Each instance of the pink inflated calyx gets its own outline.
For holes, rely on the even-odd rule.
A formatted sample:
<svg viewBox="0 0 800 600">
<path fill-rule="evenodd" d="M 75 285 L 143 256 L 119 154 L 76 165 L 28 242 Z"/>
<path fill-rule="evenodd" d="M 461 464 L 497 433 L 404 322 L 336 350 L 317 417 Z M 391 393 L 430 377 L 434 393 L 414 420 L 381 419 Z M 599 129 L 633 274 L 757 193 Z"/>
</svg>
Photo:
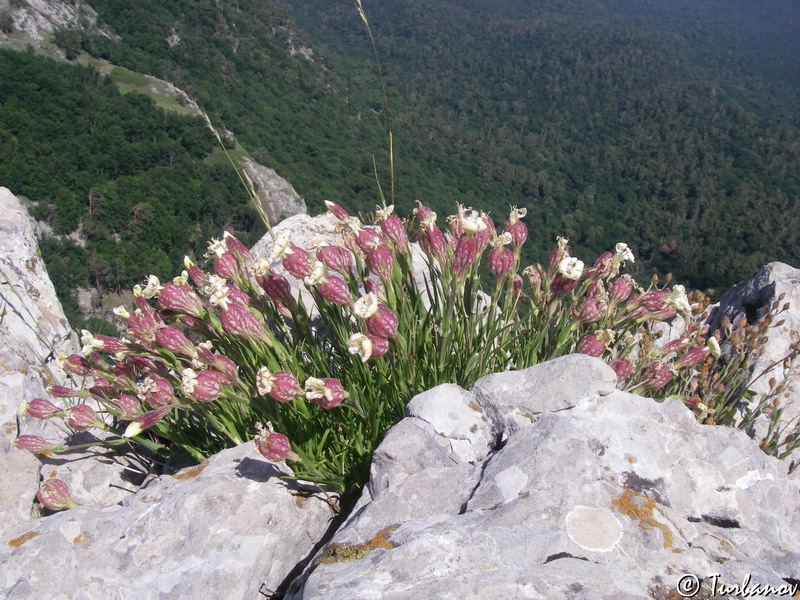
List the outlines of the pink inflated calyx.
<svg viewBox="0 0 800 600">
<path fill-rule="evenodd" d="M 68 486 L 62 481 L 58 479 L 48 479 L 41 484 L 37 492 L 37 499 L 45 508 L 55 511 L 74 508 L 79 506 L 71 499 Z"/>
<path fill-rule="evenodd" d="M 475 233 L 475 237 L 478 243 L 478 252 L 480 253 L 484 251 L 491 241 L 493 235 L 496 235 L 496 229 L 493 220 L 488 214 L 482 213 L 481 217 L 486 224 L 486 228 Z"/>
<path fill-rule="evenodd" d="M 707 359 L 710 354 L 710 348 L 704 346 L 694 348 L 681 356 L 674 363 L 675 368 L 690 368 L 702 363 Z"/>
<path fill-rule="evenodd" d="M 500 279 L 511 271 L 514 263 L 514 254 L 507 248 L 502 246 L 500 247 L 490 249 L 488 255 L 488 266 L 491 273 L 498 279 Z"/>
<path fill-rule="evenodd" d="M 164 309 L 200 318 L 204 315 L 205 309 L 200 299 L 186 284 L 176 285 L 172 283 L 165 283 L 158 298 L 159 303 Z"/>
<path fill-rule="evenodd" d="M 295 376 L 287 372 L 277 372 L 272 375 L 272 388 L 268 395 L 277 401 L 283 403 L 288 402 L 299 396 L 303 395 L 304 392 Z"/>
<path fill-rule="evenodd" d="M 159 345 L 173 353 L 183 355 L 191 358 L 196 356 L 196 350 L 194 344 L 179 330 L 172 326 L 162 327 L 156 334 L 155 340 Z"/>
<path fill-rule="evenodd" d="M 169 414 L 174 407 L 170 405 L 161 407 L 141 414 L 130 422 L 122 436 L 122 437 L 127 438 L 135 437 L 155 425 Z"/>
<path fill-rule="evenodd" d="M 233 235 L 226 231 L 223 235 L 223 238 L 228 251 L 232 253 L 237 259 L 244 260 L 251 260 L 252 256 L 249 250 Z"/>
<path fill-rule="evenodd" d="M 528 230 L 526 225 L 521 220 L 517 220 L 513 223 L 506 221 L 503 227 L 504 232 L 511 234 L 512 238 L 512 245 L 516 248 L 521 247 L 526 240 L 528 235 Z"/>
<path fill-rule="evenodd" d="M 596 334 L 589 334 L 582 338 L 578 345 L 578 352 L 593 357 L 599 357 L 607 350 L 605 345 Z"/>
<path fill-rule="evenodd" d="M 366 320 L 368 330 L 375 335 L 386 338 L 390 338 L 396 333 L 399 323 L 397 315 L 390 309 L 383 304 L 379 304 L 375 313 Z"/>
<path fill-rule="evenodd" d="M 48 393 L 56 397 L 63 398 L 74 398 L 78 397 L 83 398 L 87 398 L 91 395 L 87 390 L 76 390 L 64 386 L 54 385 L 47 388 Z"/>
<path fill-rule="evenodd" d="M 72 407 L 67 411 L 66 422 L 71 428 L 80 431 L 84 431 L 104 425 L 97 417 L 95 410 L 85 404 L 79 404 Z"/>
<path fill-rule="evenodd" d="M 421 229 L 418 236 L 418 242 L 425 253 L 431 260 L 436 259 L 443 265 L 447 260 L 449 251 L 447 241 L 442 231 L 434 224 L 429 227 Z"/>
<path fill-rule="evenodd" d="M 65 410 L 56 406 L 47 400 L 39 398 L 35 398 L 29 404 L 27 410 L 27 414 L 36 418 L 43 419 L 48 419 L 54 417 L 61 417 L 65 415 Z"/>
<path fill-rule="evenodd" d="M 592 268 L 588 270 L 587 275 L 590 279 L 596 279 L 608 276 L 612 273 L 614 267 L 612 259 L 614 255 L 610 252 L 605 252 L 596 260 Z"/>
<path fill-rule="evenodd" d="M 115 354 L 120 352 L 124 352 L 128 349 L 128 345 L 120 339 L 103 335 L 92 335 L 93 338 L 96 345 L 92 347 L 99 352 L 103 352 L 111 354 Z"/>
<path fill-rule="evenodd" d="M 64 369 L 71 373 L 81 376 L 87 376 L 91 374 L 93 370 L 91 365 L 87 359 L 77 354 L 73 354 L 68 356 L 64 363 Z"/>
<path fill-rule="evenodd" d="M 348 395 L 339 379 L 333 378 L 323 378 L 322 381 L 324 384 L 326 392 L 322 397 L 314 398 L 313 402 L 324 409 L 330 409 L 334 408 L 347 398 Z"/>
<path fill-rule="evenodd" d="M 298 279 L 302 279 L 310 275 L 313 271 L 312 261 L 310 255 L 303 249 L 296 246 L 293 242 L 289 242 L 287 251 L 283 257 L 283 267 L 293 276 Z"/>
<path fill-rule="evenodd" d="M 650 312 L 657 312 L 662 310 L 667 307 L 666 303 L 668 292 L 661 290 L 656 290 L 645 293 L 638 298 L 638 304 L 646 309 Z"/>
<path fill-rule="evenodd" d="M 348 306 L 352 306 L 353 302 L 348 286 L 341 278 L 335 275 L 326 275 L 317 287 L 317 289 L 322 297 L 330 303 Z"/>
<path fill-rule="evenodd" d="M 464 274 L 473 264 L 478 254 L 478 241 L 474 235 L 463 235 L 458 240 L 455 247 L 453 259 L 453 269 L 456 274 Z"/>
<path fill-rule="evenodd" d="M 142 412 L 140 401 L 132 396 L 126 394 L 122 394 L 111 400 L 118 413 L 119 418 L 128 420 L 133 419 L 140 415 Z"/>
<path fill-rule="evenodd" d="M 358 234 L 355 239 L 357 245 L 362 252 L 368 253 L 373 249 L 385 244 L 381 233 L 373 229 L 367 228 L 363 228 Z"/>
<path fill-rule="evenodd" d="M 41 454 L 56 453 L 65 451 L 67 447 L 57 443 L 47 441 L 39 436 L 25 434 L 19 436 L 11 442 L 13 445 L 20 449 L 26 450 L 35 454 Z"/>
<path fill-rule="evenodd" d="M 339 205 L 333 202 L 329 201 L 325 201 L 325 204 L 328 209 L 335 217 L 341 221 L 345 222 L 351 219 L 349 213 Z"/>
<path fill-rule="evenodd" d="M 605 316 L 606 309 L 596 297 L 589 297 L 582 304 L 579 311 L 579 320 L 584 323 L 595 323 Z"/>
<path fill-rule="evenodd" d="M 225 279 L 236 281 L 241 278 L 242 275 L 239 263 L 235 256 L 229 252 L 225 252 L 214 260 L 214 270 L 216 274 Z"/>
<path fill-rule="evenodd" d="M 366 257 L 368 267 L 371 272 L 379 276 L 384 282 L 391 278 L 392 269 L 394 261 L 392 253 L 386 246 L 381 245 L 373 248 L 367 252 Z"/>
<path fill-rule="evenodd" d="M 402 221 L 394 215 L 390 215 L 380 222 L 381 231 L 388 242 L 396 249 L 400 251 L 406 251 L 408 247 L 408 238 Z"/>
<path fill-rule="evenodd" d="M 625 358 L 617 358 L 609 363 L 609 365 L 615 373 L 619 381 L 624 381 L 630 376 L 633 370 L 633 365 L 631 361 Z"/>
<path fill-rule="evenodd" d="M 223 390 L 222 386 L 230 382 L 230 378 L 226 374 L 213 371 L 201 371 L 196 374 L 196 379 L 191 393 L 189 394 L 190 398 L 199 402 L 211 402 L 218 399 L 222 394 Z"/>
<path fill-rule="evenodd" d="M 175 399 L 174 390 L 172 385 L 166 378 L 153 374 L 149 374 L 140 387 L 142 391 L 145 401 L 152 406 L 158 407 L 173 403 Z"/>
<path fill-rule="evenodd" d="M 365 335 L 372 343 L 372 348 L 371 357 L 378 357 L 383 356 L 389 351 L 389 340 L 385 337 L 378 336 L 371 332 L 367 332 Z"/>
<path fill-rule="evenodd" d="M 658 389 L 664 386 L 672 380 L 673 374 L 667 365 L 659 363 L 654 363 L 649 365 L 645 372 L 647 386 L 653 389 Z"/>
<path fill-rule="evenodd" d="M 353 267 L 353 258 L 350 251 L 340 246 L 323 246 L 317 250 L 316 255 L 317 259 L 324 264 L 330 270 L 338 272 L 347 277 L 351 275 Z"/>
<path fill-rule="evenodd" d="M 270 269 L 268 273 L 265 277 L 261 277 L 257 279 L 262 288 L 269 297 L 273 300 L 277 300 L 290 307 L 294 306 L 296 301 L 292 295 L 291 287 L 287 279 L 283 276 Z"/>
<path fill-rule="evenodd" d="M 272 462 L 279 462 L 285 460 L 291 454 L 291 445 L 287 436 L 273 431 L 270 423 L 268 423 L 266 428 L 261 428 L 256 436 L 254 440 L 256 449 L 263 457 Z"/>
<path fill-rule="evenodd" d="M 618 303 L 627 300 L 631 293 L 633 288 L 629 278 L 622 276 L 614 280 L 609 287 L 608 290 L 610 298 Z"/>
<path fill-rule="evenodd" d="M 232 303 L 227 310 L 222 311 L 220 317 L 220 321 L 226 332 L 242 337 L 269 343 L 269 339 L 266 334 L 264 324 L 254 313 L 238 304 Z"/>
</svg>

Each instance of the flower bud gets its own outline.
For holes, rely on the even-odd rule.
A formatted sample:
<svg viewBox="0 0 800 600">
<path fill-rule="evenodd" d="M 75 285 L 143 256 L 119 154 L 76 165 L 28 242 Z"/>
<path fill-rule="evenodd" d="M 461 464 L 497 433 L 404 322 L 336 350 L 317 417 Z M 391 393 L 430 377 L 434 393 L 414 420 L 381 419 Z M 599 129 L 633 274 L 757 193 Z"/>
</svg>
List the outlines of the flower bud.
<svg viewBox="0 0 800 600">
<path fill-rule="evenodd" d="M 710 348 L 706 346 L 694 348 L 677 359 L 674 363 L 674 368 L 678 369 L 683 368 L 691 368 L 705 361 L 710 353 Z"/>
<path fill-rule="evenodd" d="M 647 367 L 645 373 L 647 386 L 653 389 L 658 389 L 664 386 L 671 381 L 673 374 L 671 370 L 666 365 L 659 363 L 653 363 Z"/>
<path fill-rule="evenodd" d="M 358 234 L 355 239 L 356 243 L 363 253 L 368 253 L 375 248 L 384 245 L 383 237 L 381 233 L 373 229 L 367 228 L 363 228 Z"/>
<path fill-rule="evenodd" d="M 379 304 L 375 313 L 366 320 L 368 330 L 375 335 L 382 337 L 388 338 L 393 336 L 397 330 L 399 323 L 397 315 L 390 309 L 383 304 Z"/>
<path fill-rule="evenodd" d="M 230 280 L 238 280 L 241 276 L 240 266 L 235 256 L 229 252 L 225 252 L 214 260 L 214 270 L 216 274 L 225 279 Z"/>
<path fill-rule="evenodd" d="M 225 285 L 225 289 L 227 301 L 236 303 L 245 308 L 250 305 L 250 297 L 238 287 L 234 285 Z"/>
<path fill-rule="evenodd" d="M 667 292 L 663 290 L 655 290 L 643 294 L 638 300 L 639 305 L 645 308 L 650 312 L 656 312 L 661 310 L 666 307 Z"/>
<path fill-rule="evenodd" d="M 205 312 L 202 302 L 198 296 L 185 284 L 178 286 L 171 283 L 165 283 L 158 299 L 161 306 L 165 309 L 174 311 L 199 318 L 201 318 Z"/>
<path fill-rule="evenodd" d="M 47 509 L 55 511 L 74 508 L 78 506 L 70 497 L 68 486 L 62 481 L 58 479 L 49 479 L 40 484 L 37 494 L 37 498 L 42 505 Z"/>
<path fill-rule="evenodd" d="M 466 235 L 459 238 L 454 251 L 453 266 L 454 272 L 460 275 L 464 274 L 474 262 L 478 253 L 478 242 L 474 235 Z"/>
<path fill-rule="evenodd" d="M 478 253 L 482 253 L 484 251 L 491 241 L 492 237 L 496 235 L 496 228 L 493 221 L 489 215 L 485 213 L 481 213 L 480 219 L 485 223 L 485 228 L 479 230 L 474 234 L 477 241 Z"/>
<path fill-rule="evenodd" d="M 112 400 L 112 401 L 119 413 L 119 418 L 126 420 L 133 419 L 142 413 L 141 405 L 138 399 L 126 394 L 122 394 Z"/>
<path fill-rule="evenodd" d="M 313 271 L 312 261 L 310 255 L 304 250 L 295 245 L 293 242 L 289 242 L 287 251 L 283 258 L 283 266 L 291 275 L 300 280 L 310 275 Z"/>
<path fill-rule="evenodd" d="M 609 287 L 609 292 L 611 299 L 617 302 L 623 302 L 628 299 L 633 289 L 630 276 L 624 275 L 614 280 Z"/>
<path fill-rule="evenodd" d="M 579 315 L 579 319 L 584 323 L 595 323 L 604 317 L 606 312 L 606 307 L 602 305 L 598 299 L 594 297 L 590 297 L 584 301 L 580 308 Z"/>
<path fill-rule="evenodd" d="M 633 365 L 627 358 L 617 358 L 610 362 L 610 366 L 615 373 L 619 381 L 624 381 L 630 376 L 633 370 Z"/>
<path fill-rule="evenodd" d="M 290 285 L 287 279 L 283 276 L 270 269 L 267 277 L 258 278 L 259 283 L 269 297 L 273 300 L 277 300 L 291 307 L 295 306 L 295 300 L 292 294 Z"/>
<path fill-rule="evenodd" d="M 317 287 L 322 297 L 330 303 L 348 306 L 353 306 L 353 301 L 348 286 L 342 279 L 335 275 L 327 275 Z"/>
<path fill-rule="evenodd" d="M 235 257 L 248 260 L 253 259 L 248 249 L 234 236 L 226 231 L 223 234 L 223 240 L 229 252 L 231 252 Z"/>
<path fill-rule="evenodd" d="M 87 376 L 91 374 L 93 370 L 89 362 L 83 357 L 77 354 L 72 354 L 66 358 L 64 365 L 64 369 L 74 374 L 81 376 Z"/>
<path fill-rule="evenodd" d="M 284 435 L 273 431 L 270 423 L 264 428 L 260 428 L 254 440 L 256 448 L 261 455 L 271 462 L 280 462 L 290 456 L 291 452 L 291 446 L 288 438 Z"/>
<path fill-rule="evenodd" d="M 194 344 L 178 329 L 172 326 L 168 326 L 161 329 L 156 333 L 155 340 L 159 345 L 174 353 L 183 355 L 191 358 L 197 355 Z"/>
<path fill-rule="evenodd" d="M 491 273 L 498 279 L 500 279 L 510 271 L 514 263 L 514 254 L 508 249 L 501 246 L 501 247 L 489 249 L 488 258 L 488 266 Z"/>
<path fill-rule="evenodd" d="M 448 254 L 448 245 L 443 233 L 435 224 L 430 227 L 425 229 L 421 229 L 418 235 L 418 241 L 422 249 L 430 260 L 437 259 L 441 265 L 446 262 Z"/>
<path fill-rule="evenodd" d="M 56 406 L 47 400 L 38 398 L 31 401 L 27 408 L 27 414 L 36 418 L 43 419 L 48 419 L 54 417 L 63 417 L 65 414 L 65 410 Z"/>
<path fill-rule="evenodd" d="M 436 214 L 428 206 L 424 205 L 417 199 L 418 208 L 413 209 L 413 214 L 421 224 L 427 217 L 432 214 Z"/>
<path fill-rule="evenodd" d="M 588 334 L 578 343 L 578 352 L 593 357 L 599 357 L 607 350 L 605 345 L 596 334 Z"/>
<path fill-rule="evenodd" d="M 595 278 L 601 278 L 611 275 L 614 269 L 613 257 L 614 255 L 610 252 L 605 252 L 598 257 L 591 270 L 590 277 Z"/>
<path fill-rule="evenodd" d="M 265 393 L 277 401 L 283 403 L 288 402 L 299 396 L 303 395 L 303 390 L 300 386 L 298 380 L 291 373 L 285 372 L 276 372 L 270 376 L 270 380 L 269 389 Z"/>
<path fill-rule="evenodd" d="M 137 436 L 163 419 L 174 407 L 172 406 L 164 406 L 157 409 L 149 411 L 137 417 L 130 422 L 122 436 L 124 438 L 129 438 Z"/>
<path fill-rule="evenodd" d="M 505 223 L 503 228 L 505 232 L 511 233 L 512 239 L 512 243 L 515 248 L 519 248 L 525 241 L 527 239 L 528 231 L 526 226 L 520 219 L 526 215 L 528 211 L 524 208 L 520 210 L 513 206 L 508 220 Z"/>
<path fill-rule="evenodd" d="M 231 304 L 227 310 L 222 311 L 220 317 L 220 321 L 225 331 L 231 334 L 247 338 L 259 340 L 268 344 L 270 343 L 269 339 L 265 332 L 264 324 L 261 321 L 254 313 L 238 304 Z"/>
<path fill-rule="evenodd" d="M 62 386 L 54 385 L 47 388 L 48 393 L 56 397 L 63 398 L 88 398 L 90 395 L 88 391 L 84 390 L 75 390 Z"/>
<path fill-rule="evenodd" d="M 373 248 L 367 252 L 366 258 L 368 267 L 372 272 L 380 277 L 384 282 L 391 278 L 393 263 L 393 256 L 391 252 L 386 246 L 381 245 Z"/>
<path fill-rule="evenodd" d="M 85 431 L 90 429 L 105 426 L 102 422 L 96 415 L 95 411 L 89 406 L 85 404 L 79 404 L 70 408 L 67 413 L 66 422 L 70 427 L 78 431 Z"/>
<path fill-rule="evenodd" d="M 333 202 L 325 200 L 325 204 L 329 211 L 334 214 L 335 217 L 341 221 L 348 221 L 351 217 L 341 206 Z"/>
<path fill-rule="evenodd" d="M 328 269 L 336 271 L 347 277 L 352 274 L 353 264 L 353 258 L 350 251 L 340 246 L 323 246 L 316 251 L 316 256 L 318 260 L 324 264 Z"/>
<path fill-rule="evenodd" d="M 67 446 L 51 442 L 49 442 L 38 436 L 24 434 L 19 436 L 11 442 L 18 448 L 37 454 L 57 453 L 67 450 Z"/>
<path fill-rule="evenodd" d="M 408 238 L 402 221 L 394 215 L 391 215 L 381 221 L 380 227 L 383 234 L 387 241 L 393 245 L 395 249 L 403 251 L 407 249 L 408 245 Z"/>
<path fill-rule="evenodd" d="M 207 275 L 197 267 L 195 263 L 186 255 L 184 258 L 184 265 L 186 268 L 189 275 L 193 282 L 197 287 L 201 287 L 206 283 Z"/>
</svg>

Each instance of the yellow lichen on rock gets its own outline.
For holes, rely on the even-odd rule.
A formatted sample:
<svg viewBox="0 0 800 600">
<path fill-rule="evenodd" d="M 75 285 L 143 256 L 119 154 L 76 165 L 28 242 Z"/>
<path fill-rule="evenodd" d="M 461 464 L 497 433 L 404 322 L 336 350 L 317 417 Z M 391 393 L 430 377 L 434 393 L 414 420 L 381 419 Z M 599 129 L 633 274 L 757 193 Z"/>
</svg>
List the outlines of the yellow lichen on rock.
<svg viewBox="0 0 800 600">
<path fill-rule="evenodd" d="M 673 541 L 673 535 L 671 530 L 665 525 L 656 520 L 653 514 L 656 505 L 656 501 L 632 490 L 625 488 L 622 494 L 618 497 L 611 500 L 611 504 L 619 513 L 628 517 L 632 520 L 638 521 L 640 527 L 645 530 L 660 530 L 663 536 L 663 549 L 671 548 Z"/>
</svg>

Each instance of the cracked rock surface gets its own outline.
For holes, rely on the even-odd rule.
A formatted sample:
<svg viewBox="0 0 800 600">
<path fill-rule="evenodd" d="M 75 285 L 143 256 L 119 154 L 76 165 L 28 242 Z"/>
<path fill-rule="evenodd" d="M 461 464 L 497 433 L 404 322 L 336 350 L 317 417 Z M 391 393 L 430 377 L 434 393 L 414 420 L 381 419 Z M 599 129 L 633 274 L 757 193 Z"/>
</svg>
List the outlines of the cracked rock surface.
<svg viewBox="0 0 800 600">
<path fill-rule="evenodd" d="M 614 390 L 613 374 L 597 359 L 573 355 L 520 371 L 486 376 L 469 391 L 448 384 L 419 395 L 409 404 L 408 417 L 391 430 L 375 454 L 370 482 L 354 512 L 313 562 L 289 597 L 295 599 L 355 598 L 359 599 L 570 598 L 582 599 L 671 598 L 684 573 L 704 580 L 702 593 L 709 594 L 712 573 L 720 584 L 741 584 L 748 575 L 752 585 L 787 586 L 800 580 L 800 479 L 786 476 L 787 464 L 762 453 L 749 437 L 735 429 L 700 425 L 685 406 L 674 401 L 661 402 Z"/>
</svg>

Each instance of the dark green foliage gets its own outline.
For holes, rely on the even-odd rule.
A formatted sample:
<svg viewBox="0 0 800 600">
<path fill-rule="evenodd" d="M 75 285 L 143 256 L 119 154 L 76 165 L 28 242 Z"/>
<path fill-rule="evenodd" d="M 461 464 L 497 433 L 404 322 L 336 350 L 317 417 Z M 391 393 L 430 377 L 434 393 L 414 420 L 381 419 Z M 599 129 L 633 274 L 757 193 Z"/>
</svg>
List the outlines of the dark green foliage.
<svg viewBox="0 0 800 600">
<path fill-rule="evenodd" d="M 182 269 L 182 258 L 186 252 L 204 253 L 206 241 L 227 226 L 251 243 L 261 228 L 232 167 L 204 161 L 216 143 L 202 120 L 168 113 L 156 108 L 152 100 L 140 94 L 121 95 L 114 84 L 93 69 L 63 64 L 45 58 L 0 51 L 0 184 L 34 201 L 33 216 L 50 224 L 56 234 L 69 234 L 77 230 L 87 240 L 84 248 L 71 241 L 47 238 L 41 241 L 42 252 L 57 291 L 73 324 L 78 322 L 75 291 L 78 286 L 115 290 L 131 287 L 150 272 L 169 279 Z"/>
</svg>

